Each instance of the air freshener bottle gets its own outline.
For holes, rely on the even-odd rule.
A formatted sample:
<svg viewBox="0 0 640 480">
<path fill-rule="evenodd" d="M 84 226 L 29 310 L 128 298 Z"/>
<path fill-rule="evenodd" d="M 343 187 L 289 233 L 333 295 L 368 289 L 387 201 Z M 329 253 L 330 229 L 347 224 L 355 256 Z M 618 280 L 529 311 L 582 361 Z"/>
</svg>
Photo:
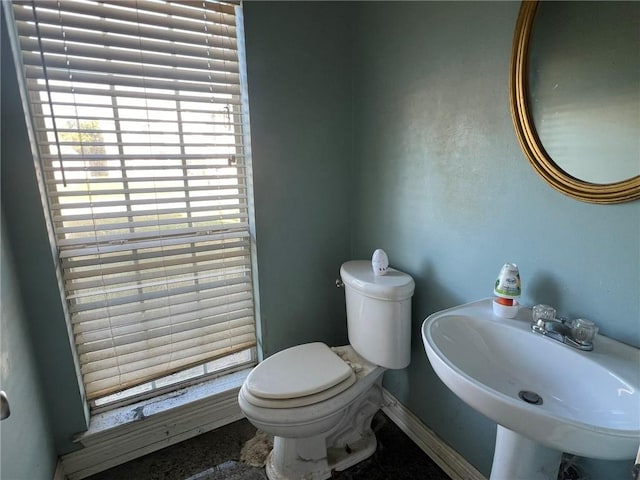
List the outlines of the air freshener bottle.
<svg viewBox="0 0 640 480">
<path fill-rule="evenodd" d="M 389 260 L 387 254 L 381 249 L 376 249 L 372 256 L 372 268 L 375 275 L 378 276 L 384 275 L 387 273 L 389 266 Z"/>
<path fill-rule="evenodd" d="M 495 297 L 493 301 L 493 309 L 495 314 L 501 317 L 508 318 L 512 318 L 516 316 L 519 306 L 517 300 L 521 294 L 521 281 L 518 266 L 512 263 L 505 263 L 502 267 L 494 285 L 494 293 Z"/>
</svg>

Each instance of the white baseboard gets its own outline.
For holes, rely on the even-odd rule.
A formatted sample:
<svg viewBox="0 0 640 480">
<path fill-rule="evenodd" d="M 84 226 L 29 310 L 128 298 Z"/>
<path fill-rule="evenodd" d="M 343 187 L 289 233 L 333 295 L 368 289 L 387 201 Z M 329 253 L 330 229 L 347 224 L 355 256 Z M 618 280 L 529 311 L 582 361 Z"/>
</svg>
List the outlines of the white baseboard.
<svg viewBox="0 0 640 480">
<path fill-rule="evenodd" d="M 103 431 L 90 433 L 79 440 L 85 447 L 81 449 L 61 456 L 62 478 L 57 475 L 54 480 L 65 479 L 78 480 L 150 453 L 215 429 L 243 418 L 237 400 L 239 385 L 226 390 L 146 417 L 140 421 L 134 421 Z"/>
<path fill-rule="evenodd" d="M 424 424 L 389 392 L 383 388 L 383 412 L 410 438 L 453 480 L 488 480 L 457 452 L 449 446 Z"/>
<path fill-rule="evenodd" d="M 63 470 L 62 463 L 61 459 L 59 457 L 56 467 L 55 472 L 54 470 L 53 480 L 65 480 L 65 475 Z"/>
<path fill-rule="evenodd" d="M 85 445 L 83 449 L 64 455 L 58 463 L 53 480 L 78 480 L 179 442 L 220 427 L 244 417 L 237 403 L 238 386 L 211 397 L 203 398 L 158 414 L 149 416 L 142 421 L 133 422 L 104 432 L 95 433 L 80 441 Z M 384 413 L 436 463 L 453 480 L 487 480 L 460 455 L 440 439 L 390 393 L 383 388 Z"/>
</svg>

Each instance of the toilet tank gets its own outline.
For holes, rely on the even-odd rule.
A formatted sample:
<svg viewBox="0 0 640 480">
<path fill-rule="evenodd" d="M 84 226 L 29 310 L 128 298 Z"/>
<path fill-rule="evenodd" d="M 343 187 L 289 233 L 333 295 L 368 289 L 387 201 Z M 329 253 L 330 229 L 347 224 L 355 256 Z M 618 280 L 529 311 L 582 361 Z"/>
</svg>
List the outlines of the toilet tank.
<svg viewBox="0 0 640 480">
<path fill-rule="evenodd" d="M 391 369 L 401 369 L 407 367 L 410 361 L 411 317 L 411 298 L 414 292 L 415 285 L 411 276 L 392 268 L 388 269 L 386 275 L 375 276 L 370 261 L 365 260 L 344 262 L 340 270 L 341 278 L 344 282 L 349 342 L 356 352 L 371 363 Z"/>
</svg>

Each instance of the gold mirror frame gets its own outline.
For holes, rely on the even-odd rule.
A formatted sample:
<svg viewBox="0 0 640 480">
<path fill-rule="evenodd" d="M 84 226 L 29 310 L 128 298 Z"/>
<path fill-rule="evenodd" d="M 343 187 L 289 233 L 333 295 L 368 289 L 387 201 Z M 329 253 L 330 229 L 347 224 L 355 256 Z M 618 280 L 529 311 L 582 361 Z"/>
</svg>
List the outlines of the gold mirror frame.
<svg viewBox="0 0 640 480">
<path fill-rule="evenodd" d="M 538 136 L 529 107 L 528 74 L 528 54 L 532 28 L 538 5 L 538 0 L 523 0 L 520 9 L 515 29 L 510 69 L 510 102 L 511 114 L 517 136 L 522 149 L 536 172 L 551 186 L 566 195 L 579 200 L 592 203 L 605 204 L 620 203 L 640 199 L 640 174 L 620 182 L 605 184 L 596 184 L 583 181 L 570 175 L 560 168 L 547 153 Z"/>
</svg>

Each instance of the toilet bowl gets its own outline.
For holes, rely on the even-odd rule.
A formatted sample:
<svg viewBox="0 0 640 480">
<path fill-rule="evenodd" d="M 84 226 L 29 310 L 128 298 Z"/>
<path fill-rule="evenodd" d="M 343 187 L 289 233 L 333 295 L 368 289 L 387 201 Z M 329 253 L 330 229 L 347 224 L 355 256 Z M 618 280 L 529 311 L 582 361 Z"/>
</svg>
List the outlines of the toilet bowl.
<svg viewBox="0 0 640 480">
<path fill-rule="evenodd" d="M 408 365 L 410 346 L 410 300 L 415 285 L 409 275 L 390 268 L 385 276 L 375 276 L 368 261 L 350 261 L 341 266 L 341 276 L 345 286 L 350 345 L 332 348 L 321 342 L 308 343 L 283 350 L 267 358 L 250 372 L 238 395 L 239 406 L 249 421 L 259 429 L 274 436 L 274 447 L 266 461 L 266 472 L 269 480 L 319 480 L 330 478 L 334 470 L 341 471 L 367 458 L 375 451 L 377 442 L 370 425 L 372 418 L 382 405 L 382 377 L 387 368 L 403 368 Z"/>
<path fill-rule="evenodd" d="M 349 345 L 331 349 L 321 342 L 297 346 L 283 351 L 278 354 L 297 353 L 303 360 L 307 351 L 322 348 L 345 366 L 353 375 L 352 383 L 344 388 L 339 385 L 345 381 L 337 381 L 339 393 L 331 395 L 331 388 L 308 395 L 289 399 L 262 398 L 251 393 L 251 377 L 247 378 L 241 389 L 238 399 L 242 411 L 254 426 L 274 436 L 274 447 L 267 460 L 266 467 L 268 479 L 305 479 L 316 480 L 330 478 L 332 470 L 344 470 L 370 456 L 376 449 L 376 438 L 370 427 L 371 420 L 382 404 L 381 380 L 386 368 L 374 365 L 361 358 Z M 271 366 L 266 360 L 250 373 L 279 376 L 271 371 Z M 313 368 L 312 362 L 302 362 L 296 366 Z M 345 361 L 341 357 L 350 359 Z"/>
</svg>

